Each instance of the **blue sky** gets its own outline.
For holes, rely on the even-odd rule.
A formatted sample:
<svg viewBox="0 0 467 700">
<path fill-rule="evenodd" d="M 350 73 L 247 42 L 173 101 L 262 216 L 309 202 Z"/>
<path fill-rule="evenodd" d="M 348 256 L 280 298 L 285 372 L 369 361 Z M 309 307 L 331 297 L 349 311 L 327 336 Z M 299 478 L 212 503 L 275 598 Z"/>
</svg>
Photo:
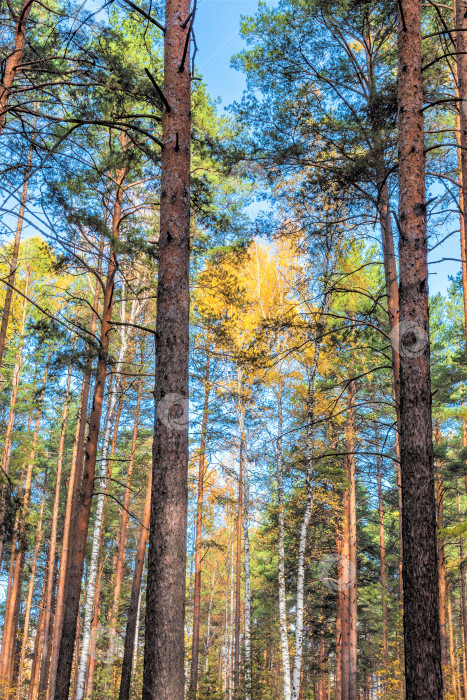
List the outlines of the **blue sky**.
<svg viewBox="0 0 467 700">
<path fill-rule="evenodd" d="M 240 99 L 245 85 L 245 79 L 241 72 L 236 71 L 230 67 L 230 60 L 232 56 L 243 48 L 244 44 L 239 35 L 239 28 L 242 15 L 254 14 L 258 5 L 257 0 L 198 0 L 198 10 L 195 25 L 195 33 L 198 46 L 198 53 L 196 59 L 196 66 L 203 76 L 207 84 L 212 97 L 220 97 L 224 106 L 236 100 Z"/>
</svg>

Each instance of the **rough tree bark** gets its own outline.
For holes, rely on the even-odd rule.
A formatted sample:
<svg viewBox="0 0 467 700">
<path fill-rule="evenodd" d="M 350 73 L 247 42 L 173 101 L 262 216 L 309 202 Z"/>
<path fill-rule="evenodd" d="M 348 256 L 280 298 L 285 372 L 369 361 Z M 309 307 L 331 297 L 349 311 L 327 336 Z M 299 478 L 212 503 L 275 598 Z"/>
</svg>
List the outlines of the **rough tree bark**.
<svg viewBox="0 0 467 700">
<path fill-rule="evenodd" d="M 15 22 L 14 41 L 14 47 L 6 60 L 0 85 L 0 133 L 2 132 L 5 122 L 11 90 L 16 76 L 21 63 L 26 45 L 26 27 L 33 4 L 35 0 L 22 0 L 19 10 L 12 15 L 12 18 Z"/>
<path fill-rule="evenodd" d="M 399 7 L 398 37 L 399 209 L 399 257 L 400 277 L 399 296 L 400 318 L 400 441 L 403 515 L 403 553 L 405 671 L 407 700 L 417 700 L 421 698 L 442 699 L 442 683 L 439 614 L 439 592 L 437 568 L 436 514 L 432 436 L 428 291 L 425 171 L 421 31 L 421 0 L 401 0 Z"/>
<path fill-rule="evenodd" d="M 170 110 L 165 107 L 162 118 L 162 155 L 158 286 L 157 297 L 155 395 L 156 408 L 153 453 L 153 481 L 146 603 L 146 626 L 142 700 L 183 700 L 185 691 L 184 660 L 188 439 L 189 272 L 190 248 L 190 135 L 191 115 L 190 34 L 192 21 L 190 0 L 167 0 L 165 15 L 164 70 L 164 91 Z M 175 416 L 177 404 L 184 416 Z"/>
</svg>

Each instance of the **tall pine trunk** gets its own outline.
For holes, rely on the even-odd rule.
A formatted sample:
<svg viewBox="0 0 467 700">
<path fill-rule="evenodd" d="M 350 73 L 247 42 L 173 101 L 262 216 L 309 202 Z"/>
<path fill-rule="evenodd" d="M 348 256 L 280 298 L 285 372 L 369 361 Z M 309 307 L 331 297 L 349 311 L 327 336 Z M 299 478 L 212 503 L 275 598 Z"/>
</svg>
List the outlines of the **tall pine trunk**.
<svg viewBox="0 0 467 700">
<path fill-rule="evenodd" d="M 153 451 L 153 482 L 146 601 L 145 645 L 142 700 L 183 700 L 185 691 L 184 650 L 187 504 L 188 500 L 188 417 L 189 284 L 190 238 L 190 140 L 191 118 L 190 34 L 192 21 L 190 0 L 166 0 L 164 47 L 164 92 L 170 108 L 164 108 L 162 119 L 162 142 L 160 225 L 156 332 L 155 405 L 156 409 Z M 184 415 L 180 418 L 174 415 L 177 405 Z"/>
<path fill-rule="evenodd" d="M 400 442 L 402 489 L 405 671 L 407 700 L 442 699 L 442 682 L 439 613 L 439 591 L 437 567 L 436 514 L 432 436 L 426 213 L 421 32 L 421 0 L 401 0 L 399 7 L 398 37 L 399 197 L 399 255 L 400 277 L 399 297 L 400 315 Z"/>
</svg>

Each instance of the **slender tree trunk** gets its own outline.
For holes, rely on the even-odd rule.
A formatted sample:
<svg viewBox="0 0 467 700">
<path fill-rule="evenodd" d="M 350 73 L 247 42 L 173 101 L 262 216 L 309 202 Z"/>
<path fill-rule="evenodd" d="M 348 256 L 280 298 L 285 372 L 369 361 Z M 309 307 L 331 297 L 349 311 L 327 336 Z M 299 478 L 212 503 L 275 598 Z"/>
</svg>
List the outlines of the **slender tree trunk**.
<svg viewBox="0 0 467 700">
<path fill-rule="evenodd" d="M 114 289 L 117 263 L 113 248 L 111 248 L 104 293 L 100 339 L 100 354 L 98 359 L 92 409 L 90 419 L 82 482 L 78 501 L 76 522 L 74 533 L 64 610 L 62 630 L 56 676 L 54 700 L 67 700 L 69 692 L 81 588 L 94 482 L 103 398 L 107 371 L 107 359 L 110 339 Z M 113 214 L 112 231 L 113 239 L 118 241 L 123 195 L 123 184 L 126 170 L 120 170 L 117 175 L 117 189 Z"/>
<path fill-rule="evenodd" d="M 136 675 L 137 667 L 137 663 L 139 656 L 139 644 L 140 624 L 141 610 L 142 592 L 140 587 L 138 599 L 136 618 L 135 634 L 133 654 L 133 661 L 132 665 L 131 674 L 133 684 L 134 684 Z M 142 577 L 144 580 L 144 561 L 143 566 Z M 148 529 L 149 527 L 149 516 L 148 518 Z"/>
<path fill-rule="evenodd" d="M 81 393 L 81 400 L 77 424 L 66 502 L 59 573 L 58 579 L 54 623 L 49 691 L 49 700 L 54 700 L 56 679 L 67 593 L 67 586 L 71 564 L 71 555 L 73 544 L 74 527 L 79 514 L 78 496 L 84 457 L 85 436 L 87 421 L 88 406 L 92 360 L 91 359 L 91 347 L 88 343 L 86 350 L 85 365 Z M 91 338 L 95 334 L 97 323 L 97 315 L 100 292 L 100 286 L 97 280 L 93 302 L 90 330 Z M 101 274 L 104 243 L 104 237 L 102 237 L 100 246 L 97 273 Z"/>
<path fill-rule="evenodd" d="M 346 430 L 346 451 L 347 473 L 349 484 L 349 592 L 350 624 L 350 637 L 349 700 L 356 700 L 357 696 L 357 538 L 356 515 L 356 486 L 355 463 L 355 384 L 352 380 L 348 388 L 348 412 Z"/>
<path fill-rule="evenodd" d="M 0 470 L 1 471 L 2 481 L 0 485 L 0 565 L 2 560 L 5 535 L 6 500 L 6 492 L 7 486 L 4 481 L 4 478 L 8 478 L 10 462 L 13 431 L 16 412 L 16 407 L 22 363 L 22 355 L 25 326 L 29 304 L 24 299 L 18 353 L 13 371 L 12 386 L 12 391 L 10 401 L 9 415 L 5 435 L 4 445 Z M 28 271 L 25 288 L 25 294 L 28 295 L 29 283 L 29 271 Z"/>
<path fill-rule="evenodd" d="M 18 549 L 14 556 L 14 562 L 13 575 L 9 586 L 6 603 L 0 657 L 0 696 L 1 700 L 8 697 L 13 666 L 14 643 L 16 639 L 19 605 L 20 605 L 26 542 L 26 517 L 28 513 L 36 451 L 39 434 L 39 430 L 42 413 L 42 406 L 46 387 L 50 357 L 49 352 L 39 397 L 31 449 L 29 453 L 23 497 L 23 502 L 18 535 Z"/>
<path fill-rule="evenodd" d="M 28 155 L 24 183 L 20 201 L 20 207 L 13 246 L 12 257 L 10 262 L 10 266 L 8 278 L 8 284 L 6 290 L 0 327 L 0 369 L 3 365 L 3 359 L 7 334 L 9 320 L 17 267 L 18 263 L 21 235 L 27 198 L 30 172 L 31 168 L 33 150 L 31 145 Z M 3 375 L 0 379 L 0 388 L 3 382 Z"/>
<path fill-rule="evenodd" d="M 39 613 L 36 632 L 32 665 L 28 693 L 28 700 L 37 700 L 38 694 L 39 678 L 42 642 L 44 630 L 45 606 L 45 602 L 47 594 L 47 586 L 48 576 L 47 567 L 46 565 L 44 576 Z"/>
<path fill-rule="evenodd" d="M 343 627 L 342 623 L 343 619 L 343 595 L 342 578 L 343 570 L 341 565 L 339 565 L 338 572 L 338 587 L 336 605 L 336 656 L 335 679 L 335 696 L 336 700 L 342 700 L 343 696 L 342 685 L 342 672 L 343 666 L 342 643 Z M 338 532 L 336 539 L 336 550 L 337 562 L 342 562 L 343 533 Z"/>
<path fill-rule="evenodd" d="M 149 529 L 151 502 L 152 472 L 150 471 L 141 529 L 140 531 L 130 597 L 127 615 L 127 621 L 121 675 L 119 695 L 119 700 L 129 700 L 130 693 L 133 653 L 135 642 L 137 614 L 140 595 L 142 575 Z"/>
<path fill-rule="evenodd" d="M 183 700 L 185 691 L 184 662 L 187 502 L 188 446 L 188 416 L 189 287 L 190 233 L 190 172 L 191 78 L 189 65 L 191 18 L 191 0 L 166 0 L 164 45 L 164 90 L 170 109 L 164 108 L 162 120 L 162 152 L 158 288 L 157 295 L 155 399 L 156 410 L 153 455 L 153 483 L 146 602 L 146 628 L 142 700 Z M 184 415 L 173 420 L 173 411 L 178 404 Z"/>
<path fill-rule="evenodd" d="M 243 443 L 241 440 L 240 447 L 238 490 L 238 502 L 236 532 L 236 572 L 235 595 L 235 624 L 233 674 L 233 694 L 234 700 L 239 700 L 240 692 L 240 635 L 241 613 L 241 574 L 242 568 L 241 564 L 242 556 L 242 531 L 243 509 L 243 470 L 244 466 L 243 453 Z"/>
<path fill-rule="evenodd" d="M 142 379 L 138 383 L 138 392 L 134 420 L 131 448 L 123 506 L 117 554 L 115 584 L 112 604 L 109 617 L 109 637 L 111 646 L 109 656 L 109 661 L 113 667 L 113 641 L 116 636 L 118 613 L 121 589 L 123 577 L 123 571 L 125 559 L 126 535 L 129 517 L 129 510 L 131 494 L 131 481 L 136 450 L 137 439 L 142 387 Z"/>
<path fill-rule="evenodd" d="M 210 667 L 211 640 L 211 619 L 215 586 L 216 577 L 217 573 L 217 565 L 214 569 L 212 578 L 211 587 L 211 593 L 209 601 L 207 623 L 206 640 L 205 649 L 206 653 L 205 666 L 205 672 L 207 677 L 209 675 Z"/>
<path fill-rule="evenodd" d="M 240 458 L 245 463 L 242 469 L 243 477 L 242 482 L 243 494 L 242 525 L 244 545 L 244 694 L 245 700 L 251 700 L 252 678 L 251 639 L 251 576 L 249 534 L 249 487 L 247 450 L 245 430 L 245 410 L 242 375 L 240 373 L 239 380 L 240 397 L 239 404 L 240 454 Z"/>
<path fill-rule="evenodd" d="M 197 514 L 196 519 L 195 564 L 194 596 L 193 617 L 192 650 L 190 684 L 190 692 L 195 699 L 198 685 L 199 661 L 200 608 L 201 602 L 201 577 L 203 512 L 206 444 L 210 388 L 209 377 L 209 368 L 210 358 L 208 344 L 206 352 L 206 367 L 204 381 L 204 399 L 199 458 Z"/>
<path fill-rule="evenodd" d="M 4 67 L 0 89 L 0 133 L 2 132 L 5 122 L 11 90 L 17 73 L 21 63 L 26 45 L 26 27 L 33 4 L 33 0 L 22 0 L 21 6 L 17 15 L 11 18 L 15 20 L 14 47 L 9 54 Z"/>
<path fill-rule="evenodd" d="M 400 337 L 400 442 L 403 510 L 403 536 L 404 624 L 406 691 L 407 700 L 442 699 L 442 682 L 439 613 L 439 589 L 437 569 L 436 513 L 432 436 L 427 253 L 423 103 L 421 31 L 421 0 L 401 0 L 399 7 L 398 46 L 399 174 L 399 250 L 400 284 L 399 292 L 401 332 Z"/>
<path fill-rule="evenodd" d="M 305 487 L 305 508 L 300 526 L 297 571 L 296 598 L 295 633 L 295 652 L 292 675 L 292 700 L 299 700 L 302 674 L 302 664 L 304 637 L 305 572 L 305 559 L 308 527 L 310 522 L 313 506 L 313 486 L 312 479 L 314 443 L 314 415 L 315 405 L 314 386 L 319 357 L 319 344 L 316 343 L 313 365 L 308 374 L 307 421 L 306 452 Z"/>
<path fill-rule="evenodd" d="M 442 531 L 444 524 L 443 489 L 443 483 L 442 474 L 438 468 L 436 488 L 437 514 L 437 523 L 439 532 L 438 537 L 438 564 L 439 586 L 440 603 L 439 612 L 441 640 L 441 659 L 444 677 L 447 678 L 448 664 L 447 620 L 446 607 L 446 578 L 445 557 L 444 538 Z M 439 443 L 440 437 L 439 428 L 436 429 L 436 438 Z M 450 688 L 449 681 L 445 687 Z"/>
<path fill-rule="evenodd" d="M 233 550 L 234 544 L 234 534 L 232 531 L 231 549 L 230 572 L 230 623 L 229 646 L 229 675 L 228 696 L 229 700 L 232 700 L 234 684 L 234 554 Z"/>
<path fill-rule="evenodd" d="M 118 422 L 116 418 L 118 402 L 118 393 L 121 389 L 121 384 L 117 373 L 114 387 L 109 397 L 108 407 L 102 447 L 102 455 L 100 463 L 98 492 L 96 510 L 94 518 L 92 545 L 86 589 L 86 599 L 84 609 L 84 616 L 80 655 L 76 686 L 76 700 L 83 700 L 85 692 L 86 676 L 88 665 L 95 605 L 96 587 L 103 533 L 104 514 L 108 485 L 108 477 L 111 472 L 113 463 L 111 445 L 112 429 L 116 437 L 118 429 Z M 118 373 L 126 353 L 126 340 L 121 345 L 117 367 Z"/>
<path fill-rule="evenodd" d="M 377 476 L 378 498 L 379 533 L 380 549 L 380 561 L 381 589 L 383 637 L 383 654 L 384 670 L 386 675 L 389 668 L 388 628 L 387 593 L 386 558 L 385 538 L 384 507 L 381 468 L 381 457 L 379 451 L 379 437 L 377 427 L 375 433 L 377 457 Z M 385 679 L 383 684 L 386 689 L 387 684 Z"/>
<path fill-rule="evenodd" d="M 278 576 L 279 598 L 279 619 L 281 642 L 281 652 L 283 675 L 283 686 L 284 700 L 291 700 L 290 658 L 289 652 L 286 598 L 285 565 L 285 522 L 284 515 L 285 511 L 284 502 L 283 469 L 283 451 L 282 447 L 283 433 L 283 416 L 282 399 L 283 387 L 280 383 L 277 394 L 278 420 L 277 461 L 278 512 Z"/>
<path fill-rule="evenodd" d="M 98 571 L 96 581 L 96 595 L 94 601 L 94 607 L 91 628 L 91 640 L 89 646 L 88 662 L 87 664 L 84 697 L 91 697 L 93 688 L 94 676 L 96 665 L 96 658 L 98 653 L 98 649 L 100 622 L 99 618 L 101 607 L 101 592 L 102 582 L 101 578 L 102 572 L 102 559 L 99 560 Z"/>
<path fill-rule="evenodd" d="M 451 600 L 449 591 L 449 587 L 447 585 L 447 612 L 448 616 L 447 620 L 448 624 L 449 640 L 449 654 L 450 676 L 450 687 L 452 692 L 456 693 L 457 684 L 456 675 L 456 669 L 454 645 L 454 637 L 452 615 L 452 611 Z"/>
<path fill-rule="evenodd" d="M 48 574 L 49 580 L 47 586 L 47 594 L 44 627 L 44 639 L 42 653 L 41 670 L 39 688 L 39 698 L 46 698 L 48 679 L 45 669 L 49 669 L 48 654 L 50 646 L 49 643 L 49 631 L 51 631 L 52 604 L 52 600 L 54 589 L 53 583 L 57 536 L 57 529 L 59 513 L 61 484 L 66 426 L 67 422 L 70 398 L 70 392 L 72 373 L 72 365 L 69 365 L 68 372 L 65 402 L 62 417 L 58 452 L 55 494 L 52 515 L 52 520 L 49 551 Z"/>
<path fill-rule="evenodd" d="M 17 700 L 21 700 L 22 696 L 22 691 L 24 676 L 24 668 L 26 653 L 29 631 L 30 618 L 34 591 L 35 577 L 38 556 L 42 539 L 42 534 L 43 516 L 45 503 L 48 472 L 46 469 L 44 480 L 43 493 L 37 526 L 36 536 L 34 550 L 32 559 L 29 584 L 25 607 L 23 627 L 23 631 L 19 661 L 19 671 L 16 696 Z"/>
<path fill-rule="evenodd" d="M 466 578 L 465 569 L 464 548 L 463 535 L 460 533 L 459 540 L 459 550 L 460 564 L 459 568 L 460 572 L 460 598 L 461 620 L 461 626 L 462 634 L 461 634 L 463 653 L 464 659 L 467 654 L 467 617 L 466 594 L 466 587 L 465 582 Z M 461 524 L 462 520 L 460 498 L 459 492 L 457 490 L 457 505 L 459 524 Z M 467 678 L 466 663 L 465 660 L 463 661 L 464 671 L 464 694 L 467 693 Z"/>
<path fill-rule="evenodd" d="M 465 340 L 467 346 L 467 254 L 466 231 L 467 199 L 467 71 L 467 4 L 466 0 L 454 0 L 454 25 L 456 29 L 454 33 L 456 50 L 456 68 L 455 73 L 456 91 L 459 102 L 459 108 L 457 118 L 458 133 L 457 138 L 459 146 L 458 152 L 460 203 L 461 214 L 460 219 L 460 232 L 464 310 L 465 332 Z"/>
</svg>

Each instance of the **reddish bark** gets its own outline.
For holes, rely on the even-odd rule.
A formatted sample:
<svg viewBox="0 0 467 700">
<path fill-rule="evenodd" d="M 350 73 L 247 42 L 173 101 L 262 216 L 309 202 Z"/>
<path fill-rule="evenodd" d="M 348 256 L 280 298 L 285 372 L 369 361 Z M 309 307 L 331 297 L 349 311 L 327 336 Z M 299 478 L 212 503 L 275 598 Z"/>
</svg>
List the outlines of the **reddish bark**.
<svg viewBox="0 0 467 700">
<path fill-rule="evenodd" d="M 401 328 L 400 349 L 400 442 L 402 489 L 405 671 L 407 700 L 442 699 L 442 682 L 439 613 L 439 589 L 437 569 L 436 513 L 432 436 L 427 253 L 424 138 L 421 33 L 421 0 L 401 0 L 399 7 L 398 42 L 399 192 L 399 260 L 400 276 L 399 299 Z"/>
<path fill-rule="evenodd" d="M 19 11 L 13 18 L 15 21 L 14 46 L 6 61 L 3 73 L 3 78 L 0 84 L 0 134 L 4 125 L 11 91 L 15 78 L 20 67 L 26 45 L 26 27 L 34 0 L 22 0 Z"/>
<path fill-rule="evenodd" d="M 190 215 L 190 105 L 191 79 L 189 65 L 191 18 L 190 0 L 167 0 L 164 63 L 164 90 L 170 109 L 164 109 L 162 120 L 163 141 L 161 183 L 158 289 L 157 296 L 155 398 L 156 410 L 153 453 L 153 480 L 146 606 L 146 628 L 142 700 L 183 700 L 185 692 L 184 649 L 188 451 L 188 422 L 184 417 L 173 420 L 165 415 L 166 402 L 174 398 L 185 415 L 187 411 L 188 391 Z"/>
</svg>

